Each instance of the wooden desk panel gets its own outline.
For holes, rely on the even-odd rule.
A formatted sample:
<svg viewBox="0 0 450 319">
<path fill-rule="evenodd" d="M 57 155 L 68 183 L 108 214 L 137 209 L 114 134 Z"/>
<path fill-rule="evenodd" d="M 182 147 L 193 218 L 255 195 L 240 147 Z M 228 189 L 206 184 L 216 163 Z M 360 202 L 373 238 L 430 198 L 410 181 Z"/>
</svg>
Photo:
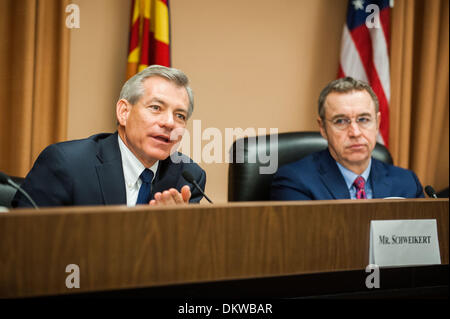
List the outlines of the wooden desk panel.
<svg viewBox="0 0 450 319">
<path fill-rule="evenodd" d="M 123 206 L 54 208 L 39 210 L 18 210 L 0 215 L 0 297 L 32 296 L 126 288 L 131 288 L 243 278 L 251 278 L 342 270 L 364 269 L 368 263 L 370 220 L 397 219 L 437 219 L 442 264 L 448 264 L 449 212 L 448 199 L 415 199 L 411 200 L 394 200 L 279 202 L 261 202 L 206 205 L 192 205 L 180 208 L 127 207 Z M 81 289 L 67 289 L 64 283 L 68 275 L 65 271 L 67 264 L 77 264 L 80 268 Z"/>
</svg>

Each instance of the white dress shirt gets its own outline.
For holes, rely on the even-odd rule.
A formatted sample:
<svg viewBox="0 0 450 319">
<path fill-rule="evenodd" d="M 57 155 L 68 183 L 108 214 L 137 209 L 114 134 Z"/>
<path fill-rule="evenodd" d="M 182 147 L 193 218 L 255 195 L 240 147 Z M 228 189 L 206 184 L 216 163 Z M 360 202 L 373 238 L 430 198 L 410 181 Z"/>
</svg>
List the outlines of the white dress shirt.
<svg viewBox="0 0 450 319">
<path fill-rule="evenodd" d="M 140 187 L 142 183 L 141 179 L 139 178 L 145 167 L 136 157 L 129 149 L 124 143 L 119 134 L 118 137 L 119 146 L 121 154 L 125 183 L 126 190 L 127 206 L 135 206 L 137 200 Z M 159 163 L 158 160 L 153 166 L 149 168 L 153 173 L 153 177 L 152 182 L 154 178 L 155 178 Z"/>
</svg>

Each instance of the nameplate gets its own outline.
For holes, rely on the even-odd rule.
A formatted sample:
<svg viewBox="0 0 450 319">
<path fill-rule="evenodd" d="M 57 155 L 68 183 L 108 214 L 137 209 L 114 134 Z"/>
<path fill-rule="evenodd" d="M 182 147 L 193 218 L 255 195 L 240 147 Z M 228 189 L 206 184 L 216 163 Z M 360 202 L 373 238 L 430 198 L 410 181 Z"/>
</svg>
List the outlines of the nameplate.
<svg viewBox="0 0 450 319">
<path fill-rule="evenodd" d="M 436 264 L 441 264 L 439 246 L 437 232 L 437 224 L 435 219 L 424 219 L 420 220 L 383 220 L 371 221 L 370 230 L 369 264 L 375 264 L 379 266 L 427 265 Z"/>
</svg>

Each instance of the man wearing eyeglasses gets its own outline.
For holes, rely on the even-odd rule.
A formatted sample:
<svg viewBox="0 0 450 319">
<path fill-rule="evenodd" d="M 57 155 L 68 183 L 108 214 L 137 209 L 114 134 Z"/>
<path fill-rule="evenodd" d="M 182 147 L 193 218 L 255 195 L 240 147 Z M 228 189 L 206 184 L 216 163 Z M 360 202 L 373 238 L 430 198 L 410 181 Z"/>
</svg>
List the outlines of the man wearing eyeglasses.
<svg viewBox="0 0 450 319">
<path fill-rule="evenodd" d="M 331 82 L 322 91 L 319 98 L 318 123 L 321 134 L 328 142 L 328 148 L 308 156 L 296 162 L 282 166 L 275 175 L 272 183 L 271 194 L 271 200 L 314 200 L 337 199 L 364 199 L 394 197 L 411 198 L 424 197 L 422 186 L 416 175 L 411 171 L 381 162 L 372 157 L 372 152 L 375 147 L 380 124 L 381 116 L 377 97 L 369 85 L 350 77 L 346 77 Z"/>
</svg>

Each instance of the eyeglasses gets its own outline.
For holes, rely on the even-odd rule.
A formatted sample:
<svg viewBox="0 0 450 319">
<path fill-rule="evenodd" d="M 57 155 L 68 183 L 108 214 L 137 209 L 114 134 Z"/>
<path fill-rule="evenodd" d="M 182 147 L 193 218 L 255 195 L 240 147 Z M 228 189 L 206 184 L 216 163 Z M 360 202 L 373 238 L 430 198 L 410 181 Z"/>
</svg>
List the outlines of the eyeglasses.
<svg viewBox="0 0 450 319">
<path fill-rule="evenodd" d="M 331 122 L 332 126 L 337 129 L 339 130 L 343 130 L 348 129 L 352 122 L 352 119 L 351 119 L 344 117 L 340 117 L 330 120 L 327 119 L 327 121 Z M 369 116 L 360 116 L 355 119 L 355 121 L 359 127 L 360 128 L 364 129 L 368 129 L 372 128 L 375 122 L 375 120 Z"/>
</svg>

